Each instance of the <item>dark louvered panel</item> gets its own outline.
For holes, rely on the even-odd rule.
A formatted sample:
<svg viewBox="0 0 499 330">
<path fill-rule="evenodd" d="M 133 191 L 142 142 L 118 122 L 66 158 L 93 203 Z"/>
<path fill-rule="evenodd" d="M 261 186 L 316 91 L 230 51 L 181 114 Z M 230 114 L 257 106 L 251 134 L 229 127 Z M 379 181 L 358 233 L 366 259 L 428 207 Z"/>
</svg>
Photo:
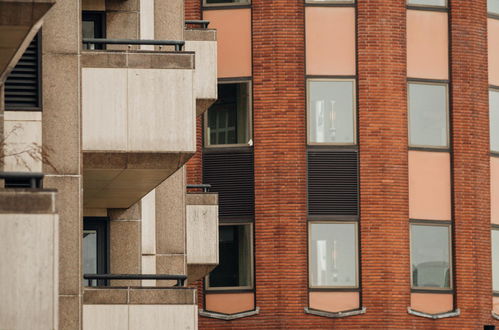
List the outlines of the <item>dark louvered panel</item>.
<svg viewBox="0 0 499 330">
<path fill-rule="evenodd" d="M 309 215 L 315 216 L 328 215 L 358 215 L 358 172 L 357 151 L 308 151 L 308 199 Z"/>
<path fill-rule="evenodd" d="M 20 110 L 27 109 L 29 110 L 40 107 L 39 101 L 40 97 L 39 74 L 39 34 L 37 34 L 30 44 L 13 70 L 8 77 L 5 84 L 5 108 L 8 110 Z"/>
<path fill-rule="evenodd" d="M 203 156 L 203 182 L 212 186 L 211 191 L 219 193 L 219 213 L 222 221 L 223 217 L 236 219 L 241 218 L 252 218 L 254 214 L 254 182 L 253 155 L 252 151 L 244 152 L 233 152 L 229 151 L 221 153 L 205 153 Z"/>
</svg>

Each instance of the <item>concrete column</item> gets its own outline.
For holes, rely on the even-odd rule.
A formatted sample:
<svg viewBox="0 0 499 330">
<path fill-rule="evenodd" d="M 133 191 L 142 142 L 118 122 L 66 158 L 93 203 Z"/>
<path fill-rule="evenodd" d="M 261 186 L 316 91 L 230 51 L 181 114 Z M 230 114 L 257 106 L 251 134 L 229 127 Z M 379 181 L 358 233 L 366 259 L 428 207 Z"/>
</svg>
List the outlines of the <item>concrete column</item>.
<svg viewBox="0 0 499 330">
<path fill-rule="evenodd" d="M 181 168 L 156 188 L 156 270 L 158 274 L 186 274 L 187 270 L 186 259 L 185 207 L 185 196 L 186 174 L 185 166 Z M 158 286 L 170 285 L 173 283 L 162 283 L 165 281 L 158 281 Z"/>
<path fill-rule="evenodd" d="M 106 12 L 106 37 L 112 39 L 139 39 L 139 17 L 140 13 L 139 0 L 129 0 L 125 1 L 119 0 L 105 0 Z M 114 45 L 108 45 L 106 49 L 127 49 L 128 46 Z M 139 47 L 131 47 L 135 49 Z"/>
<path fill-rule="evenodd" d="M 154 0 L 154 31 L 155 39 L 174 40 L 183 40 L 184 20 L 184 0 Z"/>
<path fill-rule="evenodd" d="M 42 79 L 43 101 L 42 126 L 42 144 L 50 150 L 50 158 L 56 169 L 44 164 L 43 171 L 46 175 L 44 182 L 45 188 L 54 188 L 59 191 L 56 202 L 60 217 L 59 240 L 59 329 L 81 329 L 81 317 L 82 291 L 81 282 L 82 278 L 81 261 L 82 219 L 81 135 L 80 68 L 79 58 L 81 43 L 81 12 L 80 1 L 68 0 L 58 0 L 45 18 L 43 27 L 42 56 L 43 75 Z"/>
<path fill-rule="evenodd" d="M 108 209 L 108 215 L 110 219 L 109 250 L 109 271 L 113 274 L 141 274 L 141 202 L 139 201 L 131 207 L 127 209 Z M 134 281 L 117 281 L 111 285 L 122 286 L 140 286 L 140 281 L 132 280 Z"/>
<path fill-rule="evenodd" d="M 4 124 L 4 110 L 5 106 L 4 91 L 4 83 L 0 84 L 0 171 L 4 170 L 3 169 L 4 161 L 3 157 L 4 147 L 4 128 L 3 130 Z M 4 183 L 0 183 L 0 188 L 2 188 Z"/>
</svg>

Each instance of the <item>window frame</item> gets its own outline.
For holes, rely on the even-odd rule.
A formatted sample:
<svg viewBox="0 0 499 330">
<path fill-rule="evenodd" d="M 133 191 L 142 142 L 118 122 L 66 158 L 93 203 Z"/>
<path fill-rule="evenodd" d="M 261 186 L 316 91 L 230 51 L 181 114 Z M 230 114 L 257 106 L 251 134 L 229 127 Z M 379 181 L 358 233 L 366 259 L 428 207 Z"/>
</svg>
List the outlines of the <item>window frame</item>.
<svg viewBox="0 0 499 330">
<path fill-rule="evenodd" d="M 103 274 L 107 273 L 109 264 L 109 242 L 108 244 L 109 236 L 109 219 L 106 217 L 83 217 L 83 226 L 82 233 L 84 234 L 86 230 L 95 230 L 97 234 L 97 270 L 96 274 Z M 95 286 L 107 286 L 107 280 L 97 280 Z M 84 274 L 83 256 L 84 250 L 82 245 L 82 273 Z M 85 280 L 83 280 L 83 286 L 86 287 L 91 287 L 84 284 Z M 83 242 L 83 235 L 82 240 Z"/>
<path fill-rule="evenodd" d="M 409 249 L 410 271 L 410 282 L 411 292 L 452 292 L 454 289 L 454 282 L 453 275 L 454 277 L 453 250 L 453 246 L 452 227 L 452 223 L 447 221 L 433 221 L 429 220 L 425 221 L 417 221 L 411 220 L 409 224 Z M 412 225 L 434 227 L 447 227 L 448 233 L 449 262 L 449 288 L 422 287 L 414 287 L 413 268 L 413 251 L 412 244 L 413 240 L 412 233 Z"/>
<path fill-rule="evenodd" d="M 83 38 L 83 21 L 90 21 L 94 22 L 94 26 L 99 28 L 99 32 L 97 36 L 95 36 L 95 30 L 93 38 L 106 38 L 106 11 L 99 11 L 83 10 L 81 13 L 81 22 L 82 40 Z M 106 50 L 105 46 L 100 44 L 91 44 L 95 47 L 94 49 L 84 48 L 89 45 L 82 44 L 82 50 L 85 51 Z"/>
<path fill-rule="evenodd" d="M 494 271 L 493 273 L 494 265 L 493 245 L 494 244 L 493 239 L 493 234 L 492 236 L 493 231 L 497 231 L 499 236 L 499 225 L 497 224 L 492 224 L 491 229 L 491 259 L 492 273 L 491 271 L 492 279 L 492 292 L 494 296 L 499 296 L 499 289 L 498 287 L 495 291 L 494 286 Z M 499 276 L 499 274 L 496 274 L 496 276 Z M 498 248 L 498 252 L 499 254 L 499 250 Z M 499 240 L 498 243 L 499 245 Z"/>
<path fill-rule="evenodd" d="M 334 291 L 336 290 L 343 291 L 346 289 L 349 291 L 357 291 L 360 287 L 360 264 L 359 257 L 360 259 L 359 250 L 359 225 L 358 221 L 348 220 L 309 220 L 307 225 L 308 227 L 308 257 L 307 261 L 308 283 L 308 289 L 312 291 L 317 289 L 322 290 L 326 289 L 327 290 Z M 312 242 L 311 227 L 315 224 L 353 224 L 355 228 L 354 227 L 355 239 L 355 282 L 355 286 L 318 286 L 312 285 L 312 273 L 310 267 L 312 259 Z"/>
<path fill-rule="evenodd" d="M 358 142 L 358 136 L 357 117 L 358 113 L 357 104 L 357 79 L 349 77 L 347 78 L 339 78 L 316 77 L 312 78 L 306 78 L 306 126 L 307 124 L 306 141 L 308 146 L 357 146 Z M 310 123 L 311 115 L 310 101 L 311 91 L 311 82 L 352 82 L 353 84 L 352 90 L 353 128 L 353 142 L 350 143 L 344 142 L 337 143 L 333 142 L 311 142 L 311 121 Z"/>
<path fill-rule="evenodd" d="M 211 272 L 205 277 L 204 281 L 205 285 L 204 286 L 205 292 L 228 291 L 226 292 L 235 291 L 253 291 L 255 286 L 255 277 L 254 256 L 255 258 L 254 249 L 254 227 L 253 222 L 223 222 L 219 223 L 219 227 L 226 226 L 248 226 L 250 236 L 249 240 L 250 244 L 250 254 L 249 258 L 250 262 L 250 268 L 249 272 L 250 276 L 250 286 L 217 287 L 211 287 L 210 284 L 210 279 L 209 279 Z"/>
<path fill-rule="evenodd" d="M 207 3 L 207 1 L 206 0 L 202 0 L 202 6 L 203 8 L 214 7 L 244 7 L 252 5 L 251 0 L 245 0 L 245 2 L 243 3 Z"/>
<path fill-rule="evenodd" d="M 490 96 L 491 92 L 497 93 L 499 97 L 499 86 L 489 85 L 488 91 L 489 109 L 489 143 L 490 153 L 492 154 L 499 155 L 499 148 L 498 150 L 494 150 L 492 146 L 492 137 L 490 133 L 492 130 L 492 121 L 490 120 L 492 117 L 492 109 L 490 100 Z M 499 118 L 499 108 L 498 111 L 497 115 Z"/>
<path fill-rule="evenodd" d="M 448 150 L 451 148 L 450 133 L 450 107 L 449 84 L 448 82 L 434 81 L 423 81 L 419 79 L 415 79 L 409 78 L 407 82 L 407 127 L 408 145 L 409 149 L 433 149 L 444 150 Z M 410 84 L 442 86 L 445 87 L 445 106 L 446 104 L 445 112 L 446 134 L 446 145 L 444 146 L 425 145 L 411 144 L 411 109 L 410 107 L 411 101 Z"/>
<path fill-rule="evenodd" d="M 251 78 L 246 79 L 238 79 L 232 80 L 220 79 L 217 83 L 218 85 L 227 84 L 247 84 L 248 98 L 247 110 L 246 127 L 248 134 L 248 142 L 244 143 L 228 144 L 208 144 L 209 139 L 208 124 L 208 114 L 210 109 L 207 110 L 203 116 L 203 148 L 208 149 L 226 148 L 243 147 L 253 147 L 253 87 Z"/>
<path fill-rule="evenodd" d="M 422 9 L 443 9 L 448 10 L 449 0 L 445 0 L 445 5 L 441 6 L 442 5 L 435 5 L 417 4 L 412 4 L 411 5 L 410 0 L 406 0 L 406 6 L 408 7 Z"/>
</svg>

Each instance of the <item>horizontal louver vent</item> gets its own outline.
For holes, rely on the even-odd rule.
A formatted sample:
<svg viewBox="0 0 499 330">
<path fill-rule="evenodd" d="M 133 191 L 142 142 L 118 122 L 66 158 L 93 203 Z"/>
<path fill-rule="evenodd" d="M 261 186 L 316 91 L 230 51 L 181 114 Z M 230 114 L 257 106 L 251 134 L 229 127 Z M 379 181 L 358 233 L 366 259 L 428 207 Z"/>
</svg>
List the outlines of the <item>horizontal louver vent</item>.
<svg viewBox="0 0 499 330">
<path fill-rule="evenodd" d="M 39 99 L 39 35 L 37 34 L 28 47 L 13 70 L 7 78 L 5 84 L 5 110 L 18 110 L 40 108 Z"/>
<path fill-rule="evenodd" d="M 308 151 L 308 213 L 312 216 L 343 215 L 358 215 L 358 173 L 357 152 L 353 151 Z"/>
<path fill-rule="evenodd" d="M 219 214 L 221 218 L 242 219 L 253 218 L 254 212 L 254 182 L 253 155 L 252 151 L 235 153 L 235 152 L 228 151 L 223 153 L 205 153 L 203 156 L 203 182 L 212 186 L 210 190 L 219 194 Z"/>
</svg>

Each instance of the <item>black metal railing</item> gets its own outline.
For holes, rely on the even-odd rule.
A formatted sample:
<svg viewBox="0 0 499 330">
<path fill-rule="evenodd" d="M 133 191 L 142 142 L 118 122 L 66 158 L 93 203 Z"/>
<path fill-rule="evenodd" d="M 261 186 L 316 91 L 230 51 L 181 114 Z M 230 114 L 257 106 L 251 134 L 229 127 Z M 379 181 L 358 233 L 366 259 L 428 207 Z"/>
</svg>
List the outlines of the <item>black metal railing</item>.
<svg viewBox="0 0 499 330">
<path fill-rule="evenodd" d="M 177 281 L 174 287 L 183 287 L 187 277 L 186 275 L 176 275 L 154 274 L 84 274 L 83 277 L 84 279 L 89 281 L 89 286 L 92 286 L 94 280 L 106 280 L 104 281 L 111 280 L 173 280 Z"/>
<path fill-rule="evenodd" d="M 185 25 L 200 25 L 202 29 L 207 29 L 210 22 L 206 20 L 185 20 Z"/>
<path fill-rule="evenodd" d="M 211 185 L 209 184 L 189 184 L 185 187 L 188 189 L 201 189 L 206 193 L 210 191 L 211 187 Z"/>
<path fill-rule="evenodd" d="M 5 188 L 42 188 L 42 180 L 45 174 L 36 172 L 0 172 L 0 179 L 4 179 L 5 185 L 4 183 Z"/>
<path fill-rule="evenodd" d="M 174 46 L 176 51 L 182 51 L 185 45 L 185 41 L 170 40 L 145 40 L 123 39 L 114 39 L 92 38 L 83 38 L 83 44 L 90 45 L 146 45 L 169 46 Z"/>
</svg>

